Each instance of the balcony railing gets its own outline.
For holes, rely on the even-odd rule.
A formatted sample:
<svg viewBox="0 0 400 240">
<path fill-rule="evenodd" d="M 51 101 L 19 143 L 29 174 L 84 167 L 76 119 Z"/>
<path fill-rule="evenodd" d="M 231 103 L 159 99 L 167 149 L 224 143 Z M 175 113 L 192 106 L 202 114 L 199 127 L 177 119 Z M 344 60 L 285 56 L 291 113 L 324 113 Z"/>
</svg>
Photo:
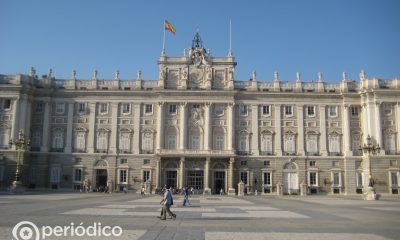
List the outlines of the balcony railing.
<svg viewBox="0 0 400 240">
<path fill-rule="evenodd" d="M 342 156 L 343 154 L 339 152 L 330 152 L 329 151 L 328 156 Z"/>
<path fill-rule="evenodd" d="M 251 155 L 251 152 L 249 151 L 237 151 L 236 154 L 239 155 Z"/>
<path fill-rule="evenodd" d="M 183 150 L 175 149 L 159 149 L 155 152 L 158 154 L 163 154 L 174 155 L 178 154 L 197 155 L 233 155 L 234 153 L 234 151 L 230 150 L 197 150 L 187 149 Z"/>
<path fill-rule="evenodd" d="M 261 151 L 260 150 L 259 155 L 266 155 L 264 156 L 274 155 L 272 151 Z"/>
</svg>

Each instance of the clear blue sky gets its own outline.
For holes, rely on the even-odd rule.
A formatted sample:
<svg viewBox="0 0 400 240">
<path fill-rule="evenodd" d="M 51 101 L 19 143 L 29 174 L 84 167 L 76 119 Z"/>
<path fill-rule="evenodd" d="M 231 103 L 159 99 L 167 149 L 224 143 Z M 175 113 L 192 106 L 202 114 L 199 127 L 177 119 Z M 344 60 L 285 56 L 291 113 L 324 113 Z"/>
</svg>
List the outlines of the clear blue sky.
<svg viewBox="0 0 400 240">
<path fill-rule="evenodd" d="M 98 78 L 112 78 L 116 69 L 120 70 L 122 79 L 135 79 L 137 69 L 142 69 L 143 79 L 156 79 L 158 75 L 157 61 L 162 47 L 163 19 L 168 19 L 177 30 L 175 37 L 167 31 L 166 53 L 172 56 L 181 56 L 185 47 L 189 47 L 198 27 L 205 47 L 210 48 L 214 56 L 226 56 L 228 51 L 229 19 L 232 19 L 233 50 L 237 61 L 236 78 L 240 80 L 250 79 L 252 70 L 257 70 L 257 78 L 261 80 L 273 80 L 273 71 L 278 71 L 282 80 L 294 81 L 296 72 L 301 71 L 303 81 L 317 79 L 317 72 L 322 71 L 326 81 L 340 81 L 342 71 L 346 71 L 349 78 L 357 79 L 361 69 L 365 69 L 368 77 L 374 76 L 384 78 L 400 77 L 400 0 L 278 0 L 271 1 L 185 0 L 166 1 L 94 0 L 0 0 L 0 74 L 27 73 L 31 65 L 37 69 L 38 75 L 47 74 L 48 68 L 52 68 L 56 78 L 70 78 L 72 69 L 77 69 L 78 78 L 89 78 L 94 68 L 98 69 Z"/>
</svg>

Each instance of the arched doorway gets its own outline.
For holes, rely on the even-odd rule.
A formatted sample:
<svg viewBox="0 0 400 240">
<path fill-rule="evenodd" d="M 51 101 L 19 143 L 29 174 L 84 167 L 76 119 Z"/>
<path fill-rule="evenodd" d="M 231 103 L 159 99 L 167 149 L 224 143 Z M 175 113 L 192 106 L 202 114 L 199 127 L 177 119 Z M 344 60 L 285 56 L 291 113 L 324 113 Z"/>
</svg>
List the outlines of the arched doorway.
<svg viewBox="0 0 400 240">
<path fill-rule="evenodd" d="M 212 188 L 213 186 L 212 192 L 215 194 L 220 194 L 220 191 L 222 188 L 225 193 L 227 191 L 226 186 L 226 168 L 227 170 L 226 164 L 225 164 L 221 162 L 216 162 L 212 168 L 212 176 L 213 181 Z"/>
<path fill-rule="evenodd" d="M 291 162 L 284 164 L 283 173 L 283 194 L 298 194 L 299 190 L 298 177 L 297 167 L 295 163 Z"/>
<path fill-rule="evenodd" d="M 95 189 L 96 189 L 100 191 L 104 191 L 106 186 L 107 186 L 108 176 L 108 164 L 106 160 L 98 160 L 95 165 L 94 167 L 95 177 L 95 184 L 94 182 Z"/>
<path fill-rule="evenodd" d="M 179 187 L 182 188 L 182 186 L 178 186 L 178 177 L 177 179 L 178 171 L 178 166 L 176 162 L 172 161 L 167 161 L 164 168 L 165 172 L 165 179 L 164 183 L 169 186 L 173 186 L 177 188 Z"/>
</svg>

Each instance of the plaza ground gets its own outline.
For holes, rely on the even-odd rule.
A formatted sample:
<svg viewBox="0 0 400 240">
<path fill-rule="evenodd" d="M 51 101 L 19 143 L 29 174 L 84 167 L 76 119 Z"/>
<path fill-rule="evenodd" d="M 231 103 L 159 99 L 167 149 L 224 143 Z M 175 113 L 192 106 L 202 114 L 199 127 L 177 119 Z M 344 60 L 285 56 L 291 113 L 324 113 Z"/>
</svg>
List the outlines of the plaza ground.
<svg viewBox="0 0 400 240">
<path fill-rule="evenodd" d="M 160 196 L 152 195 L 141 198 L 140 194 L 127 193 L 108 194 L 100 193 L 37 193 L 33 194 L 15 195 L 0 194 L 0 239 L 12 239 L 12 231 L 15 225 L 21 221 L 30 221 L 39 227 L 44 226 L 70 226 L 71 222 L 77 225 L 89 226 L 96 222 L 101 222 L 102 226 L 120 226 L 123 230 L 122 236 L 115 238 L 73 237 L 73 239 L 204 239 L 325 239 L 365 239 L 369 240 L 386 239 L 399 239 L 400 233 L 400 200 L 399 196 L 385 197 L 378 201 L 363 201 L 360 196 L 347 197 L 343 196 L 249 196 L 242 197 L 211 195 L 207 196 L 196 195 L 190 198 L 191 205 L 187 207 L 182 207 L 182 196 L 175 196 L 172 211 L 178 215 L 176 220 L 168 219 L 164 222 L 156 217 L 160 214 Z M 51 237 L 45 239 L 72 239 L 59 237 Z"/>
</svg>

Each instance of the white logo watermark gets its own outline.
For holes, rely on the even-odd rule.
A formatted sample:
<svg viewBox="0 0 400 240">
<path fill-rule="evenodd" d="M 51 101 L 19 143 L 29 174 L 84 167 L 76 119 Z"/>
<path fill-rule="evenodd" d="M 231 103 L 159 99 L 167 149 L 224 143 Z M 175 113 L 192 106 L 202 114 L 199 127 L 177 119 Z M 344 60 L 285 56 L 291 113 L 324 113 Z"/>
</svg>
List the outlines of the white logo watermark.
<svg viewBox="0 0 400 240">
<path fill-rule="evenodd" d="M 75 225 L 72 221 L 68 226 L 43 226 L 39 228 L 33 223 L 29 221 L 21 221 L 15 225 L 12 231 L 13 240 L 36 240 L 45 239 L 48 237 L 95 237 L 99 237 L 103 236 L 108 237 L 118 237 L 122 235 L 123 231 L 120 226 L 104 226 L 99 222 L 94 222 L 93 225 L 87 226 L 83 226 L 82 221 L 79 225 Z"/>
</svg>

